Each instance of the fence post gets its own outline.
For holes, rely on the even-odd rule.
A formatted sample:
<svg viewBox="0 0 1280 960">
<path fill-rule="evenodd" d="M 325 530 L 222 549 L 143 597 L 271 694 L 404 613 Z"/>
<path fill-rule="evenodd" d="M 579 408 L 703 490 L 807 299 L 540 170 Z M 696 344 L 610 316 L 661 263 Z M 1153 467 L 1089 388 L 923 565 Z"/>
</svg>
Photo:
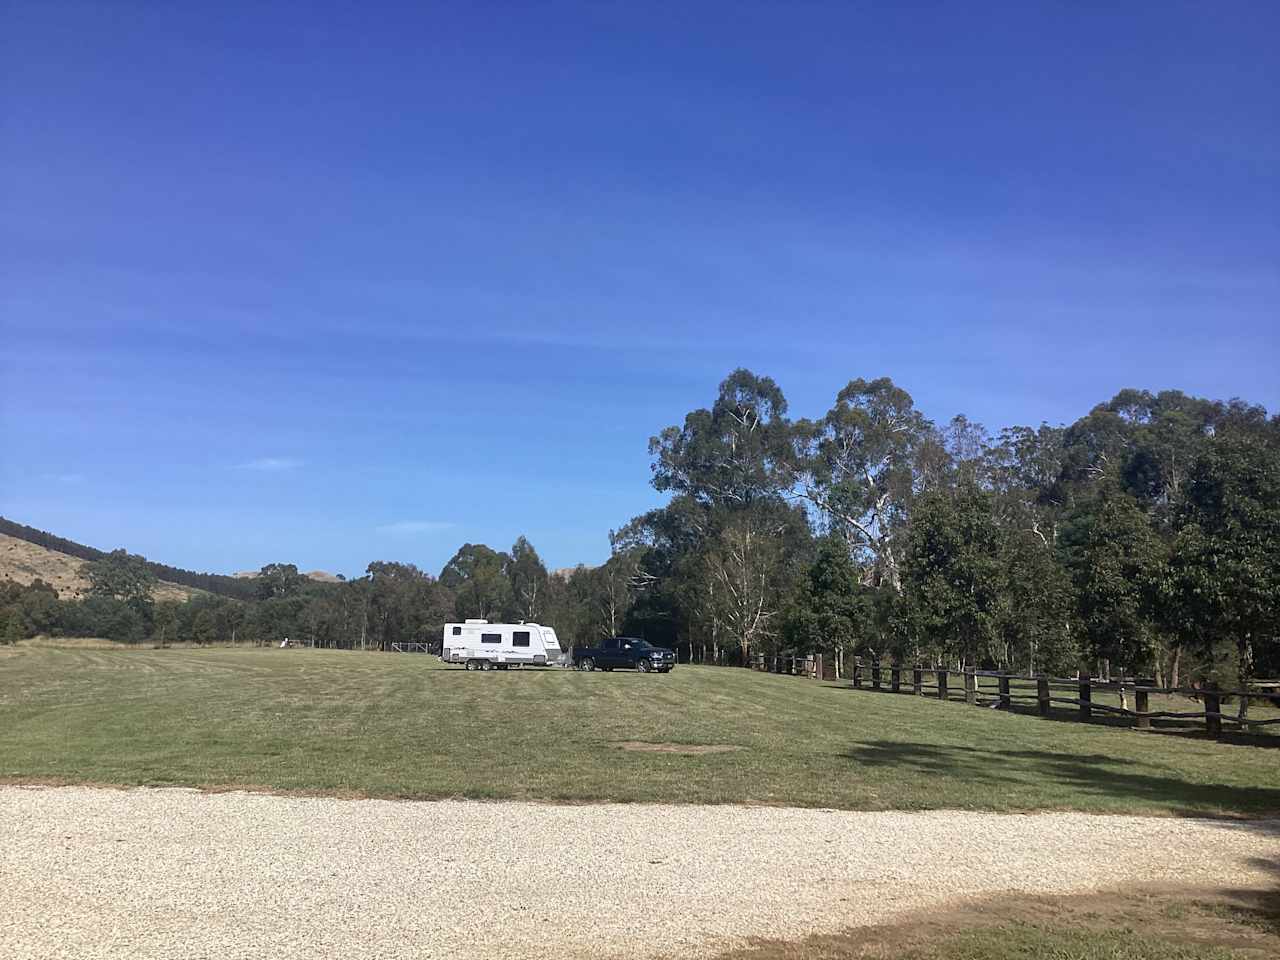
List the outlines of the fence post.
<svg viewBox="0 0 1280 960">
<path fill-rule="evenodd" d="M 999 678 L 998 682 L 999 686 L 999 708 L 1005 710 L 1009 710 L 1011 706 L 1010 685 L 1009 676 L 1002 674 Z"/>
<path fill-rule="evenodd" d="M 1040 717 L 1048 717 L 1048 713 L 1052 707 L 1048 698 L 1050 698 L 1050 692 L 1048 692 L 1048 677 L 1044 676 L 1036 676 L 1036 706 L 1039 710 Z"/>
<path fill-rule="evenodd" d="M 896 693 L 900 693 L 901 679 L 901 670 L 900 665 L 894 664 L 891 668 L 891 692 Z"/>
<path fill-rule="evenodd" d="M 946 668 L 938 668 L 937 673 L 938 699 L 946 701 L 948 695 L 948 672 Z"/>
<path fill-rule="evenodd" d="M 1092 715 L 1091 702 L 1091 678 L 1087 669 L 1080 669 L 1078 678 L 1079 719 L 1085 721 L 1090 720 Z"/>
<path fill-rule="evenodd" d="M 1221 703 L 1220 694 L 1213 688 L 1204 690 L 1204 704 L 1206 727 L 1208 735 L 1215 738 L 1220 736 L 1222 732 L 1221 709 Z"/>
<path fill-rule="evenodd" d="M 1135 720 L 1135 727 L 1138 729 L 1150 729 L 1151 725 L 1150 717 L 1147 715 L 1149 711 L 1149 693 L 1144 690 L 1135 690 L 1135 711 L 1138 715 Z"/>
<path fill-rule="evenodd" d="M 855 657 L 852 669 L 852 684 L 854 688 L 860 688 L 862 679 L 861 674 L 862 666 L 860 657 Z"/>
<path fill-rule="evenodd" d="M 821 654 L 815 654 L 813 662 L 814 664 L 814 679 L 823 680 L 823 658 Z"/>
<path fill-rule="evenodd" d="M 922 695 L 922 667 L 917 663 L 913 668 L 912 673 L 913 694 L 916 696 Z"/>
<path fill-rule="evenodd" d="M 977 693 L 976 689 L 977 679 L 976 674 L 973 669 L 963 671 L 962 675 L 964 682 L 965 702 L 970 705 L 976 705 L 977 699 Z"/>
<path fill-rule="evenodd" d="M 873 690 L 881 690 L 881 667 L 878 659 L 873 665 L 871 669 L 872 683 Z"/>
</svg>

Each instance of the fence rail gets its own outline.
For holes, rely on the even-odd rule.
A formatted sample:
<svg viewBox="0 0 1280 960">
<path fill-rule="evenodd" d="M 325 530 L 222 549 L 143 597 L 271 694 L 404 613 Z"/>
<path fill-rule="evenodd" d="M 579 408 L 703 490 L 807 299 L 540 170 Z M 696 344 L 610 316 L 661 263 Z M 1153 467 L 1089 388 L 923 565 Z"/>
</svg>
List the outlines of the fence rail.
<svg viewBox="0 0 1280 960">
<path fill-rule="evenodd" d="M 1112 680 L 1082 675 L 1072 678 L 967 669 L 955 670 L 937 667 L 863 664 L 857 657 L 847 678 L 854 689 L 950 699 L 953 678 L 962 689 L 965 703 L 999 709 L 1010 709 L 1015 701 L 1034 701 L 1041 716 L 1050 716 L 1054 704 L 1072 705 L 1079 721 L 1092 720 L 1095 711 L 1103 715 L 1133 719 L 1135 729 L 1152 730 L 1152 720 L 1203 720 L 1208 735 L 1221 736 L 1224 724 L 1232 724 L 1246 732 L 1280 724 L 1280 716 L 1260 719 L 1226 713 L 1222 708 L 1224 699 L 1235 698 L 1246 704 L 1257 701 L 1280 704 L 1280 680 L 1257 681 L 1248 690 L 1160 686 L 1135 678 Z M 784 657 L 756 655 L 751 662 L 753 669 L 825 679 L 822 656 Z M 1203 702 L 1202 710 L 1150 710 L 1150 695 L 1179 695 Z M 1119 693 L 1121 707 L 1096 701 L 1095 693 Z M 982 689 L 981 680 L 995 680 L 996 690 Z M 1132 695 L 1133 709 L 1125 706 Z"/>
</svg>

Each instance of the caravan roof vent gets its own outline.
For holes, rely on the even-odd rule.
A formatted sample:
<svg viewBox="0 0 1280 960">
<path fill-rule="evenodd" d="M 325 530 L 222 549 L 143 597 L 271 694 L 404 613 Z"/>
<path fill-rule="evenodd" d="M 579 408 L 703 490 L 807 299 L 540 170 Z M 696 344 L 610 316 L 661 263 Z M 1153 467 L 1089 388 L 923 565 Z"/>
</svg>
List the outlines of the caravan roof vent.
<svg viewBox="0 0 1280 960">
<path fill-rule="evenodd" d="M 489 621 L 486 619 L 479 619 L 469 618 L 464 621 L 467 624 L 488 624 Z"/>
</svg>

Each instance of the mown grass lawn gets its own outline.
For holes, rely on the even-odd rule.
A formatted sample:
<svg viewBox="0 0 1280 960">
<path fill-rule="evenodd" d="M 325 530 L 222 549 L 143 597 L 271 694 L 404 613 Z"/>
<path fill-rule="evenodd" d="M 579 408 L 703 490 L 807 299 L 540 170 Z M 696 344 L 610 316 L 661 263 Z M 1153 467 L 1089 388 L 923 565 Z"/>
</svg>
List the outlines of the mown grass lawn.
<svg viewBox="0 0 1280 960">
<path fill-rule="evenodd" d="M 1280 892 L 1226 890 L 1215 893 L 1143 890 L 1060 897 L 1009 894 L 990 899 L 957 903 L 881 925 L 852 928 L 841 933 L 815 936 L 799 942 L 764 941 L 722 953 L 715 960 L 910 960 L 1228 960 L 1280 956 Z"/>
<path fill-rule="evenodd" d="M 449 797 L 778 804 L 857 809 L 962 808 L 1007 811 L 1038 809 L 1256 815 L 1280 813 L 1280 750 L 1042 719 L 740 670 L 682 666 L 668 676 L 552 670 L 469 673 L 427 656 L 273 649 L 69 649 L 0 647 L 0 780 L 235 787 L 408 798 Z M 633 751 L 619 745 L 628 742 L 740 747 L 703 754 Z"/>
</svg>

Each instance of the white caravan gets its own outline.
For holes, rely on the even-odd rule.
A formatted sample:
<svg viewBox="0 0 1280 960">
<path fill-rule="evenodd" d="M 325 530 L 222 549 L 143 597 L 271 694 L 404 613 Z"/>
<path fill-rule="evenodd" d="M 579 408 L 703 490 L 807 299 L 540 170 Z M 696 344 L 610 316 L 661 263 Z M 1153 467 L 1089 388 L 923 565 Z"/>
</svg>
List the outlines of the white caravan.
<svg viewBox="0 0 1280 960">
<path fill-rule="evenodd" d="M 527 666 L 552 664 L 559 661 L 563 654 L 554 629 L 536 623 L 496 624 L 483 619 L 469 619 L 462 623 L 447 623 L 444 628 L 441 658 L 445 663 L 463 663 L 468 670 L 489 669 L 506 669 L 511 665 Z"/>
</svg>

